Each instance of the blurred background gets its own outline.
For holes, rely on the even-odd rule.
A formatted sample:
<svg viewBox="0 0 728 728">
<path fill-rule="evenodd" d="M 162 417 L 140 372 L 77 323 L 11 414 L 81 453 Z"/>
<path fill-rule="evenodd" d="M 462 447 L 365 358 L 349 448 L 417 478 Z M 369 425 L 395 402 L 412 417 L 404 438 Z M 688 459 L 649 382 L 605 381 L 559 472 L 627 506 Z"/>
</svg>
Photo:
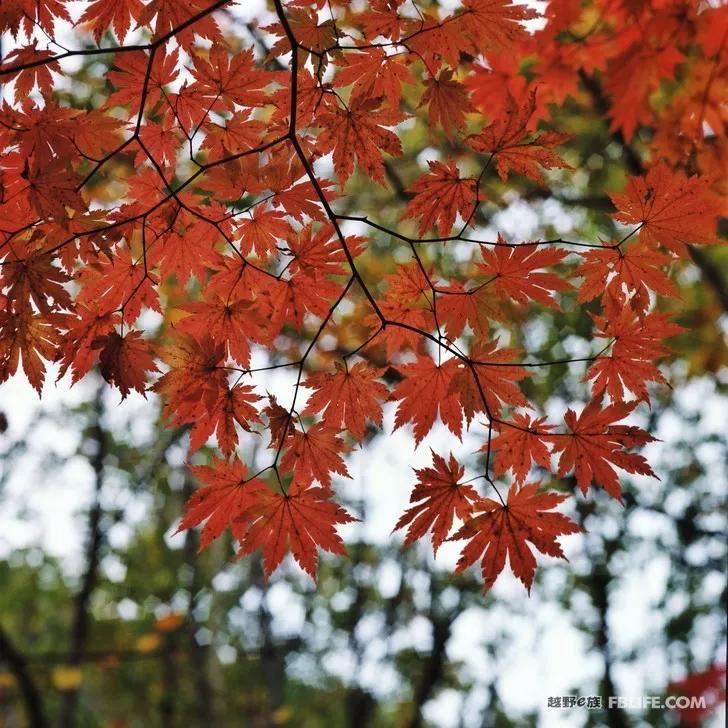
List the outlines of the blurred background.
<svg viewBox="0 0 728 728">
<path fill-rule="evenodd" d="M 42 400 L 19 378 L 0 387 L 0 727 L 120 728 L 250 726 L 460 728 L 495 726 L 723 726 L 724 698 L 728 432 L 728 251 L 693 249 L 693 261 L 673 270 L 683 299 L 668 305 L 686 332 L 674 340 L 675 357 L 662 368 L 673 389 L 659 386 L 635 420 L 660 439 L 644 450 L 659 479 L 624 478 L 624 506 L 596 491 L 576 499 L 570 513 L 587 533 L 563 539 L 569 563 L 542 558 L 531 596 L 507 573 L 486 596 L 476 570 L 452 578 L 458 544 L 446 544 L 434 562 L 428 544 L 401 551 L 401 534 L 390 535 L 415 480 L 411 468 L 430 464 L 429 446 L 473 462 L 481 442 L 472 436 L 461 443 L 439 429 L 416 452 L 407 432 L 391 434 L 393 411 L 387 406 L 384 433 L 369 432 L 364 450 L 351 453 L 348 463 L 353 480 L 334 482 L 337 493 L 361 522 L 342 528 L 350 558 L 323 557 L 316 586 L 289 559 L 266 583 L 257 554 L 238 562 L 227 535 L 199 555 L 197 533 L 175 534 L 184 503 L 196 486 L 186 470 L 187 432 L 163 426 L 156 397 L 131 396 L 124 402 L 95 374 L 72 388 L 49 372 Z M 592 241 L 611 232 L 610 203 L 603 190 L 620 188 L 643 141 L 637 136 L 632 150 L 616 142 L 595 99 L 565 102 L 560 127 L 575 134 L 566 152 L 577 173 L 551 173 L 548 195 L 527 180 L 486 180 L 489 198 L 500 203 L 478 221 L 477 234 L 490 239 L 499 231 L 512 240 L 578 235 Z M 581 306 L 514 317 L 511 343 L 553 359 L 583 356 L 591 345 L 591 322 Z M 390 191 L 354 178 L 341 209 L 376 209 L 385 224 L 396 224 L 402 192 L 420 170 L 427 122 L 403 129 L 405 156 L 389 169 Z M 548 368 L 528 383 L 530 396 L 550 414 L 585 399 L 584 362 Z M 707 709 L 675 711 L 641 707 L 548 707 L 569 697 L 664 696 L 671 694 L 704 696 Z M 58 93 L 92 108 L 107 71 L 104 59 L 77 64 L 73 84 Z M 266 43 L 252 21 L 266 22 L 264 3 L 250 3 L 225 20 L 243 44 Z M 367 275 L 386 276 L 395 264 L 391 239 L 372 237 Z M 275 372 L 258 388 L 284 396 L 290 382 Z M 454 245 L 443 251 L 437 265 L 446 270 L 467 254 Z M 250 463 L 260 456 L 253 442 L 240 453 Z M 202 463 L 215 452 L 210 446 L 194 458 Z M 291 331 L 288 353 L 300 345 Z"/>
</svg>

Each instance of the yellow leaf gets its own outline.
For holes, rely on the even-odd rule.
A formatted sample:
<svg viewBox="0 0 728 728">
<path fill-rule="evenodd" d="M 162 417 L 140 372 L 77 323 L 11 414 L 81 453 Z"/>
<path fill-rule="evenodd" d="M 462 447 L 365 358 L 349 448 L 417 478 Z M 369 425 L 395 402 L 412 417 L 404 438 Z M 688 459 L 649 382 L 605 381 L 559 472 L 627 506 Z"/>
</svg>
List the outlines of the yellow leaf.
<svg viewBox="0 0 728 728">
<path fill-rule="evenodd" d="M 272 717 L 274 724 L 278 725 L 282 725 L 287 723 L 292 716 L 293 710 L 288 706 L 282 706 L 273 712 Z"/>
<path fill-rule="evenodd" d="M 59 665 L 52 669 L 51 678 L 54 687 L 60 691 L 70 691 L 78 689 L 82 682 L 82 672 L 81 667 L 69 665 Z"/>
<path fill-rule="evenodd" d="M 160 645 L 161 641 L 159 635 L 155 634 L 147 634 L 140 637 L 136 640 L 136 649 L 140 652 L 150 652 L 156 650 Z"/>
</svg>

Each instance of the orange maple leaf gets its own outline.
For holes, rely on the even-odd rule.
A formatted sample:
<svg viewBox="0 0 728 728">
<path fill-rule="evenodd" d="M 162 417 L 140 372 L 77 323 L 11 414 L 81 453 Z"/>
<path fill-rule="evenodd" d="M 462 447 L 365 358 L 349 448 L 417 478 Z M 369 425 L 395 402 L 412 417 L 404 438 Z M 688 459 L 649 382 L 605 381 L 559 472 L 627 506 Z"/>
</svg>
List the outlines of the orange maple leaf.
<svg viewBox="0 0 728 728">
<path fill-rule="evenodd" d="M 425 90 L 417 108 L 428 106 L 429 119 L 430 127 L 434 129 L 439 122 L 447 134 L 456 129 L 465 128 L 465 114 L 474 110 L 470 103 L 467 88 L 457 81 L 453 80 L 453 70 L 444 68 L 437 77 L 432 76 L 425 80 Z"/>
<path fill-rule="evenodd" d="M 452 358 L 438 366 L 430 356 L 418 356 L 416 362 L 400 365 L 396 368 L 404 378 L 397 386 L 392 394 L 392 400 L 400 400 L 395 415 L 395 431 L 410 421 L 414 426 L 415 442 L 417 446 L 431 429 L 439 412 L 442 421 L 459 439 L 462 432 L 462 409 L 457 394 L 451 391 L 451 384 L 458 367 L 458 359 Z"/>
<path fill-rule="evenodd" d="M 303 382 L 303 386 L 314 390 L 301 414 L 307 416 L 320 413 L 324 424 L 328 425 L 338 430 L 343 425 L 359 442 L 363 439 L 367 420 L 371 421 L 378 427 L 382 427 L 382 409 L 381 402 L 385 400 L 389 393 L 386 385 L 375 380 L 384 372 L 363 362 L 357 363 L 351 367 L 343 367 L 337 361 L 335 373 L 323 372 L 311 375 Z"/>
<path fill-rule="evenodd" d="M 330 490 L 316 487 L 303 489 L 295 481 L 287 494 L 274 493 L 264 485 L 257 485 L 252 493 L 256 502 L 237 518 L 238 537 L 240 542 L 240 557 L 262 548 L 264 573 L 269 577 L 281 562 L 287 551 L 291 551 L 298 564 L 315 580 L 318 561 L 317 546 L 335 554 L 345 555 L 346 551 L 342 541 L 335 529 L 336 525 L 357 521 L 341 507 L 330 500 Z"/>
<path fill-rule="evenodd" d="M 515 246 L 508 246 L 504 238 L 499 234 L 496 246 L 491 251 L 484 245 L 480 245 L 483 264 L 477 264 L 485 276 L 492 280 L 492 284 L 495 289 L 523 305 L 530 299 L 549 307 L 560 309 L 552 295 L 553 292 L 570 290 L 571 285 L 558 274 L 542 270 L 558 264 L 568 255 L 568 251 L 553 247 L 544 248 L 531 244 L 523 244 Z"/>
<path fill-rule="evenodd" d="M 260 395 L 254 394 L 252 386 L 238 384 L 229 389 L 221 387 L 217 400 L 212 404 L 204 399 L 192 414 L 190 421 L 193 425 L 190 434 L 190 453 L 194 452 L 202 447 L 214 433 L 221 451 L 227 458 L 232 454 L 238 442 L 236 423 L 247 431 L 251 431 L 250 425 L 259 421 L 258 411 L 253 403 L 261 399 Z"/>
<path fill-rule="evenodd" d="M 665 296 L 676 296 L 676 290 L 674 285 L 665 272 L 665 267 L 673 260 L 672 256 L 651 248 L 641 241 L 631 246 L 607 246 L 603 249 L 595 249 L 580 253 L 583 262 L 575 269 L 575 274 L 584 278 L 577 295 L 577 300 L 582 303 L 601 296 L 610 295 L 615 298 L 629 296 L 630 304 L 637 313 L 644 314 L 649 303 L 648 289 Z"/>
<path fill-rule="evenodd" d="M 423 234 L 435 225 L 440 236 L 448 235 L 451 231 L 458 213 L 466 222 L 471 217 L 477 201 L 477 184 L 474 178 L 460 178 L 460 172 L 454 162 L 428 161 L 429 172 L 419 177 L 407 191 L 414 194 L 403 215 L 403 219 L 420 217 L 419 234 Z"/>
<path fill-rule="evenodd" d="M 398 520 L 392 532 L 409 525 L 404 542 L 404 547 L 410 545 L 431 530 L 433 553 L 436 555 L 438 549 L 446 538 L 451 528 L 455 517 L 464 520 L 471 514 L 474 502 L 480 497 L 472 486 L 459 482 L 465 472 L 451 453 L 448 460 L 431 450 L 434 467 L 413 470 L 419 479 L 411 494 L 410 503 L 418 503 L 410 507 Z"/>
<path fill-rule="evenodd" d="M 609 195 L 619 211 L 613 216 L 620 222 L 639 225 L 639 241 L 651 246 L 661 245 L 678 254 L 683 254 L 687 244 L 717 244 L 717 216 L 725 211 L 725 204 L 710 191 L 710 180 L 695 176 L 688 178 L 682 172 L 670 170 L 663 162 L 650 168 L 644 177 L 630 177 L 624 193 Z"/>
<path fill-rule="evenodd" d="M 621 501 L 621 490 L 614 466 L 631 473 L 656 476 L 642 455 L 630 453 L 626 449 L 647 444 L 655 439 L 639 427 L 613 424 L 628 416 L 636 408 L 637 402 L 617 402 L 602 408 L 599 398 L 593 398 L 578 417 L 571 408 L 566 412 L 565 421 L 572 434 L 552 435 L 553 453 L 561 453 L 558 463 L 558 473 L 561 478 L 574 468 L 578 486 L 585 495 L 591 483 L 599 484 L 613 497 Z"/>
<path fill-rule="evenodd" d="M 23 370 L 29 381 L 40 396 L 45 376 L 45 361 L 55 360 L 57 349 L 62 339 L 61 331 L 65 328 L 66 316 L 58 313 L 51 313 L 44 315 L 34 313 L 30 307 L 25 307 L 18 314 L 5 310 L 0 310 L 0 382 L 5 381 L 16 372 L 21 354 Z"/>
<path fill-rule="evenodd" d="M 557 512 L 548 512 L 568 497 L 551 493 L 539 493 L 540 483 L 531 483 L 518 488 L 514 486 L 508 491 L 506 506 L 487 497 L 474 505 L 473 511 L 478 514 L 466 522 L 451 540 L 470 539 L 469 543 L 463 548 L 455 570 L 456 575 L 480 558 L 485 591 L 489 590 L 505 567 L 506 555 L 514 574 L 530 592 L 537 564 L 528 542 L 534 545 L 538 551 L 551 556 L 566 559 L 556 536 L 581 532 L 581 528 L 566 516 Z"/>
<path fill-rule="evenodd" d="M 336 62 L 338 71 L 333 82 L 334 87 L 345 87 L 351 85 L 353 98 L 359 96 L 372 98 L 385 97 L 391 108 L 398 109 L 400 102 L 402 84 L 413 84 L 415 80 L 407 66 L 399 61 L 396 56 L 387 56 L 382 48 L 372 48 L 359 53 L 345 53 Z"/>
<path fill-rule="evenodd" d="M 515 348 L 498 348 L 498 339 L 488 342 L 477 342 L 470 352 L 471 366 L 464 362 L 459 363 L 457 372 L 453 375 L 450 392 L 458 395 L 468 424 L 472 421 L 475 414 L 479 412 L 488 412 L 493 415 L 499 416 L 503 403 L 515 407 L 528 407 L 528 402 L 516 383 L 528 376 L 527 370 L 514 363 L 522 352 Z"/>
<path fill-rule="evenodd" d="M 101 40 L 102 36 L 109 28 L 113 28 L 118 40 L 122 43 L 131 25 L 131 20 L 138 17 L 143 7 L 141 0 L 92 0 L 77 22 L 77 25 L 88 24 L 93 30 L 93 35 L 97 45 Z"/>
<path fill-rule="evenodd" d="M 177 528 L 177 532 L 192 528 L 204 522 L 200 540 L 199 550 L 203 549 L 222 534 L 227 527 L 237 528 L 234 521 L 255 503 L 254 493 L 258 487 L 266 487 L 257 479 L 246 479 L 248 467 L 236 457 L 232 461 L 214 460 L 210 466 L 191 465 L 190 470 L 204 485 L 189 498 L 185 507 L 185 515 Z"/>
<path fill-rule="evenodd" d="M 281 463 L 281 470 L 294 473 L 295 482 L 309 484 L 316 479 L 326 490 L 331 488 L 331 473 L 336 473 L 344 477 L 351 477 L 340 454 L 346 450 L 345 442 L 338 436 L 338 430 L 323 423 L 318 423 L 303 431 L 295 429 L 289 433 L 285 451 Z"/>
<path fill-rule="evenodd" d="M 571 169 L 570 165 L 554 152 L 554 148 L 562 144 L 568 139 L 570 135 L 554 132 L 529 132 L 528 125 L 536 105 L 535 90 L 530 93 L 526 102 L 516 100 L 509 95 L 501 115 L 479 134 L 468 137 L 468 142 L 474 150 L 488 154 L 495 162 L 497 172 L 502 180 L 506 179 L 509 171 L 513 170 L 537 182 L 544 182 L 539 166 L 547 169 L 558 168 Z"/>
<path fill-rule="evenodd" d="M 318 114 L 315 123 L 323 128 L 318 140 L 323 149 L 333 152 L 334 168 L 343 186 L 353 172 L 355 160 L 364 173 L 379 183 L 384 184 L 385 176 L 382 153 L 386 153 L 392 156 L 400 156 L 402 152 L 401 143 L 398 136 L 388 128 L 404 120 L 404 116 L 397 111 L 380 107 L 380 99 L 358 97 L 352 100 L 348 108 L 335 107 Z"/>
<path fill-rule="evenodd" d="M 490 442 L 490 448 L 495 454 L 493 460 L 493 470 L 496 475 L 501 475 L 511 468 L 516 483 L 523 483 L 527 477 L 533 461 L 548 471 L 550 467 L 550 453 L 547 445 L 550 441 L 547 434 L 555 427 L 547 424 L 545 416 L 533 419 L 528 415 L 513 412 L 509 422 L 499 422 L 495 426 L 499 434 Z M 480 450 L 484 452 L 488 451 L 487 443 Z"/>
<path fill-rule="evenodd" d="M 636 315 L 630 307 L 626 306 L 612 317 L 592 316 L 597 326 L 596 336 L 613 340 L 610 355 L 600 355 L 591 366 L 586 375 L 586 380 L 593 380 L 593 394 L 598 395 L 606 391 L 613 401 L 625 400 L 625 387 L 641 400 L 646 402 L 650 400 L 646 382 L 668 383 L 654 362 L 669 354 L 672 350 L 665 343 L 665 339 L 683 332 L 684 328 L 671 322 L 666 314 L 654 312 L 645 316 Z"/>
<path fill-rule="evenodd" d="M 142 332 L 130 330 L 123 336 L 115 331 L 96 337 L 91 344 L 92 348 L 100 349 L 100 373 L 106 381 L 117 386 L 121 393 L 123 400 L 133 389 L 144 395 L 146 389 L 146 373 L 158 371 L 152 355 L 149 342 L 142 338 Z"/>
</svg>

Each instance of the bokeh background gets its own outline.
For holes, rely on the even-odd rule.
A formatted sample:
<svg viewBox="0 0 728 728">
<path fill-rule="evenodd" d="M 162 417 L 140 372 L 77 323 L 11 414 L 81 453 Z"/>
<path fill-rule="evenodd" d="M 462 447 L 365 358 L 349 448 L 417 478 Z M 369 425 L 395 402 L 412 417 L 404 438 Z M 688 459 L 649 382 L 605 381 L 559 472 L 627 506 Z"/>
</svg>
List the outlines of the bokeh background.
<svg viewBox="0 0 728 728">
<path fill-rule="evenodd" d="M 392 433 L 393 406 L 385 410 L 385 434 L 369 432 L 365 448 L 348 459 L 352 479 L 334 485 L 361 522 L 343 527 L 349 559 L 323 557 L 316 586 L 290 560 L 266 583 L 258 556 L 235 562 L 233 545 L 226 536 L 199 555 L 196 532 L 175 533 L 185 501 L 196 486 L 185 469 L 187 432 L 164 427 L 157 398 L 134 395 L 123 402 L 95 374 L 72 388 L 50 371 L 41 401 L 21 378 L 0 386 L 0 726 L 23 727 L 30 713 L 37 725 L 92 727 L 284 726 L 323 727 L 637 726 L 724 725 L 719 666 L 725 664 L 726 526 L 728 399 L 728 251 L 694 251 L 694 261 L 673 271 L 683 299 L 670 305 L 686 332 L 673 341 L 676 356 L 662 367 L 673 388 L 660 387 L 634 420 L 660 439 L 644 450 L 659 479 L 626 477 L 623 506 L 599 492 L 576 500 L 571 513 L 587 533 L 563 539 L 569 564 L 543 558 L 531 596 L 508 574 L 485 596 L 476 571 L 452 578 L 458 544 L 446 544 L 434 562 L 426 544 L 405 551 L 391 531 L 415 481 L 411 468 L 430 464 L 429 447 L 472 459 L 482 443 L 467 436 L 462 443 L 439 429 L 416 451 L 407 432 Z M 610 225 L 604 188 L 618 189 L 628 171 L 627 155 L 614 144 L 603 117 L 566 105 L 562 128 L 576 132 L 568 151 L 579 171 L 562 179 L 556 172 L 548 196 L 525 180 L 510 184 L 502 211 L 480 220 L 477 235 L 515 239 L 576 235 L 592 240 Z M 583 311 L 568 309 L 531 316 L 518 333 L 521 345 L 554 358 L 583 356 L 589 346 L 590 323 Z M 715 709 L 697 715 L 657 709 L 548 708 L 548 698 L 567 696 L 666 696 L 669 692 L 704 694 Z M 530 386 L 547 413 L 557 413 L 584 396 L 584 362 L 550 368 Z M 105 71 L 102 61 L 75 61 L 74 83 L 58 93 L 92 105 Z M 252 23 L 266 24 L 264 2 L 236 7 L 226 22 L 244 44 L 265 42 Z M 392 193 L 355 178 L 350 185 L 352 207 L 374 207 L 386 217 Z M 404 131 L 405 156 L 390 173 L 396 195 L 398 178 L 412 178 L 421 161 L 407 149 L 422 149 L 422 124 Z M 291 384 L 279 370 L 259 387 L 287 400 Z M 369 276 L 391 273 L 392 256 L 370 256 Z M 261 456 L 253 442 L 241 454 L 250 462 Z M 212 446 L 195 457 L 202 462 L 214 452 Z M 459 246 L 451 246 L 446 254 L 458 261 Z"/>
</svg>

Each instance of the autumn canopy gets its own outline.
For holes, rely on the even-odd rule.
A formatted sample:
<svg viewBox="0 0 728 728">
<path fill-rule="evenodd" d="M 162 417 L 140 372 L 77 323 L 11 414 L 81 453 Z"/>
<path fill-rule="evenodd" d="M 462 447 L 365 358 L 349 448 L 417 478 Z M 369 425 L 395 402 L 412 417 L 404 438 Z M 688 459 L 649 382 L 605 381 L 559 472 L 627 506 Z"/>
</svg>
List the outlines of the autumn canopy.
<svg viewBox="0 0 728 728">
<path fill-rule="evenodd" d="M 263 26 L 239 20 L 232 0 L 2 0 L 0 31 L 13 40 L 1 58 L 0 156 L 0 382 L 21 371 L 41 394 L 50 362 L 74 383 L 96 368 L 124 399 L 134 390 L 160 394 L 169 426 L 189 428 L 189 459 L 200 486 L 189 502 L 179 528 L 202 526 L 203 547 L 230 528 L 243 556 L 261 548 L 268 575 L 290 551 L 302 568 L 315 577 L 318 549 L 345 553 L 337 526 L 355 519 L 336 499 L 336 481 L 348 477 L 346 454 L 383 427 L 383 408 L 394 407 L 394 428 L 412 432 L 412 447 L 424 447 L 438 420 L 452 433 L 454 451 L 467 428 L 483 446 L 478 454 L 432 452 L 432 465 L 414 472 L 410 509 L 391 518 L 408 543 L 430 537 L 434 552 L 449 538 L 463 544 L 457 571 L 479 562 L 488 589 L 506 564 L 530 590 L 538 553 L 563 557 L 557 537 L 581 528 L 555 508 L 571 497 L 593 497 L 596 488 L 620 500 L 620 473 L 653 474 L 640 450 L 653 436 L 626 420 L 669 382 L 656 364 L 670 354 L 668 339 L 681 331 L 661 303 L 678 294 L 672 278 L 696 246 L 716 244 L 725 202 L 728 7 L 686 0 L 554 0 L 540 10 L 502 0 L 466 0 L 455 7 L 408 0 L 274 0 L 267 10 L 275 20 Z M 567 238 L 511 239 L 498 228 L 498 214 L 516 199 L 568 198 L 594 160 L 581 154 L 579 116 L 598 119 L 610 141 L 604 155 L 621 159 L 626 175 L 602 180 L 606 205 L 598 227 L 585 225 Z M 588 312 L 590 350 L 580 357 L 525 351 L 523 333 L 539 316 L 582 308 Z M 549 372 L 572 382 L 573 404 L 547 416 L 532 384 Z M 291 374 L 288 396 L 272 396 L 261 383 L 274 368 Z M 253 439 L 268 450 L 267 464 L 259 468 L 238 455 Z M 77 92 L 79 68 L 93 68 Z"/>
</svg>

